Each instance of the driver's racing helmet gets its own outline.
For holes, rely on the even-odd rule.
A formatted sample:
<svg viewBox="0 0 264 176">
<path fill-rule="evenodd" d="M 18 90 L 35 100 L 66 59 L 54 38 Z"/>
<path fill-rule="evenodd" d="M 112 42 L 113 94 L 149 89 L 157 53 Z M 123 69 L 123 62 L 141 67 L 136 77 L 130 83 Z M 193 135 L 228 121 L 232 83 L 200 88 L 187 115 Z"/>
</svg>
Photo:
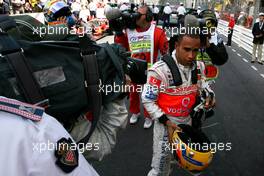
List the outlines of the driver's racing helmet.
<svg viewBox="0 0 264 176">
<path fill-rule="evenodd" d="M 177 125 L 182 129 L 181 133 L 180 131 L 174 131 L 172 139 L 173 148 L 174 148 L 173 153 L 180 166 L 189 171 L 193 173 L 199 173 L 208 167 L 212 160 L 213 156 L 213 154 L 210 148 L 210 142 L 209 140 L 203 132 L 199 131 L 188 125 L 179 124 L 181 125 Z"/>
</svg>

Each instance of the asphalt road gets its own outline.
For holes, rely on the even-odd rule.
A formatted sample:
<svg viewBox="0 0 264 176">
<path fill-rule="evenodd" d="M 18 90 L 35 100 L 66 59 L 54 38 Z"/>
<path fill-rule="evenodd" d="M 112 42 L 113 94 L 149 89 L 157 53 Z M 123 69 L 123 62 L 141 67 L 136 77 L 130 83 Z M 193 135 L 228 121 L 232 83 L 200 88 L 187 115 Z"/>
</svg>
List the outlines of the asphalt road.
<svg viewBox="0 0 264 176">
<path fill-rule="evenodd" d="M 204 131 L 212 142 L 217 143 L 231 143 L 231 150 L 217 151 L 210 166 L 202 175 L 207 176 L 262 176 L 264 172 L 264 119 L 263 115 L 264 109 L 264 66 L 257 64 L 251 64 L 250 61 L 251 56 L 241 48 L 235 44 L 231 47 L 226 47 L 229 54 L 229 59 L 228 63 L 220 67 L 220 74 L 215 86 L 215 90 L 217 98 L 217 106 L 215 112 L 215 116 L 207 120 L 204 124 Z M 152 128 L 148 130 L 143 130 L 143 118 L 141 118 L 138 124 L 134 125 L 128 124 L 126 129 L 120 132 L 118 136 L 118 142 L 111 155 L 105 157 L 103 161 L 92 163 L 94 167 L 101 176 L 142 176 L 146 175 L 150 169 L 152 154 Z M 185 176 L 190 175 L 175 166 L 172 175 Z"/>
</svg>

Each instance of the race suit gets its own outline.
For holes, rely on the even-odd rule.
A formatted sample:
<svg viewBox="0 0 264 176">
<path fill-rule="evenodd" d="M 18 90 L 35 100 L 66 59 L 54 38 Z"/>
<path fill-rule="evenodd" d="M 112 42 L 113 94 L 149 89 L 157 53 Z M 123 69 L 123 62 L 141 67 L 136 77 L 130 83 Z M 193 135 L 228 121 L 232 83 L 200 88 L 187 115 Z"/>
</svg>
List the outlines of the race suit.
<svg viewBox="0 0 264 176">
<path fill-rule="evenodd" d="M 136 28 L 136 30 L 126 30 L 126 34 L 115 36 L 115 43 L 119 43 L 129 51 L 131 51 L 131 57 L 134 58 L 145 60 L 148 62 L 148 66 L 150 67 L 151 65 L 157 61 L 158 54 L 165 55 L 168 51 L 168 41 L 164 31 L 161 29 L 152 24 L 149 29 L 145 30 L 139 29 L 141 28 Z M 129 96 L 130 98 L 130 105 L 129 109 L 131 113 L 136 114 L 140 112 L 140 105 L 139 92 L 136 91 L 131 91 Z M 149 118 L 149 115 L 145 109 L 144 110 L 144 116 L 148 118 Z M 132 83 L 133 87 L 133 89 L 131 90 L 136 90 L 138 85 Z"/>
<path fill-rule="evenodd" d="M 172 54 L 174 60 L 179 69 L 180 74 L 182 79 L 182 85 L 175 87 L 173 78 L 171 72 L 169 68 L 165 62 L 161 60 L 154 64 L 152 68 L 148 70 L 147 81 L 148 82 L 144 85 L 144 89 L 142 95 L 142 102 L 144 106 L 152 118 L 155 119 L 153 137 L 153 155 L 151 167 L 153 168 L 149 172 L 148 176 L 160 175 L 165 176 L 169 175 L 170 171 L 170 162 L 172 158 L 171 152 L 169 148 L 167 128 L 161 123 L 160 123 L 158 119 L 165 114 L 169 120 L 176 124 L 187 124 L 191 125 L 192 121 L 190 115 L 190 113 L 195 103 L 199 90 L 204 89 L 213 92 L 205 81 L 205 77 L 203 72 L 205 68 L 203 62 L 198 61 L 191 67 L 186 67 L 178 63 L 175 56 L 175 50 Z M 192 84 L 191 77 L 191 72 L 197 66 L 198 73 L 197 78 L 198 76 L 197 84 Z"/>
</svg>

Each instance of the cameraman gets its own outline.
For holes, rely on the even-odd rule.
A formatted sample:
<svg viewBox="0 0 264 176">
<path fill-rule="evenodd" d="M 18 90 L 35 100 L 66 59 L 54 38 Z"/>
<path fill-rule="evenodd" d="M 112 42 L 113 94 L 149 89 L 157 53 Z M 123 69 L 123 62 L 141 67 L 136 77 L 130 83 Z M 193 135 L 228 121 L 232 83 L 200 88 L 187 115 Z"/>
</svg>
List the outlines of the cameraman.
<svg viewBox="0 0 264 176">
<path fill-rule="evenodd" d="M 206 64 L 209 63 L 218 66 L 222 65 L 226 63 L 228 59 L 228 54 L 225 47 L 222 39 L 217 31 L 217 26 L 218 22 L 214 12 L 211 10 L 202 10 L 198 16 L 196 14 L 194 15 L 186 15 L 184 23 L 189 25 L 184 26 L 186 27 L 199 27 L 203 32 L 201 36 L 200 34 L 201 40 L 201 47 L 200 51 L 197 56 L 197 60 L 206 62 Z M 170 46 L 170 55 L 174 49 L 175 43 L 177 39 L 177 35 L 171 37 L 169 44 Z"/>
<path fill-rule="evenodd" d="M 132 53 L 131 57 L 144 60 L 148 62 L 149 67 L 157 61 L 158 53 L 159 51 L 162 56 L 168 52 L 168 42 L 164 31 L 152 24 L 153 16 L 151 9 L 147 6 L 142 6 L 137 9 L 138 16 L 136 20 L 136 29 L 132 30 L 127 28 L 124 33 L 122 32 L 115 36 L 115 43 L 119 43 Z M 135 124 L 138 120 L 140 113 L 140 106 L 139 93 L 135 91 L 130 92 L 130 112 L 133 114 L 130 120 L 130 124 Z M 144 128 L 150 128 L 152 124 L 152 120 L 144 108 L 144 113 L 145 119 Z M 134 88 L 138 85 L 132 83 Z"/>
<path fill-rule="evenodd" d="M 217 65 L 218 66 L 222 65 L 226 63 L 228 59 L 228 54 L 225 47 L 222 39 L 217 31 L 218 20 L 215 14 L 212 10 L 203 10 L 199 15 L 198 17 L 204 21 L 207 32 L 208 30 L 208 35 L 205 37 L 207 38 L 202 41 L 202 46 L 204 49 L 204 53 L 208 54 L 210 60 L 213 65 Z M 206 55 L 202 55 L 202 57 L 206 57 Z"/>
</svg>

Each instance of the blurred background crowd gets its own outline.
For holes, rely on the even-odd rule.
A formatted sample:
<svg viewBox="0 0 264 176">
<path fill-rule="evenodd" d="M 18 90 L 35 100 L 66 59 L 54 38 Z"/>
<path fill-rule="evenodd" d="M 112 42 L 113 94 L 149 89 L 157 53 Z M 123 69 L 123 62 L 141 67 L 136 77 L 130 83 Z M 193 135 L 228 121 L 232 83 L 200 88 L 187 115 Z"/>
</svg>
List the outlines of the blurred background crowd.
<svg viewBox="0 0 264 176">
<path fill-rule="evenodd" d="M 177 22 L 177 16 L 179 12 L 177 10 L 181 3 L 183 3 L 187 13 L 191 11 L 196 10 L 211 9 L 217 13 L 219 18 L 226 21 L 230 21 L 230 16 L 234 16 L 235 24 L 243 26 L 247 28 L 251 29 L 254 23 L 258 17 L 258 13 L 264 10 L 264 0 L 65 0 L 66 3 L 71 7 L 72 11 L 76 16 L 82 18 L 83 21 L 88 21 L 94 18 L 98 18 L 102 19 L 105 18 L 104 13 L 110 8 L 136 8 L 140 4 L 144 3 L 149 5 L 153 10 L 156 6 L 158 9 L 158 16 L 157 18 L 162 20 L 164 14 L 163 10 L 168 2 L 172 11 L 170 15 L 171 20 L 170 20 L 172 24 Z M 0 0 L 0 14 L 18 14 L 29 13 L 42 12 L 48 0 Z"/>
</svg>

